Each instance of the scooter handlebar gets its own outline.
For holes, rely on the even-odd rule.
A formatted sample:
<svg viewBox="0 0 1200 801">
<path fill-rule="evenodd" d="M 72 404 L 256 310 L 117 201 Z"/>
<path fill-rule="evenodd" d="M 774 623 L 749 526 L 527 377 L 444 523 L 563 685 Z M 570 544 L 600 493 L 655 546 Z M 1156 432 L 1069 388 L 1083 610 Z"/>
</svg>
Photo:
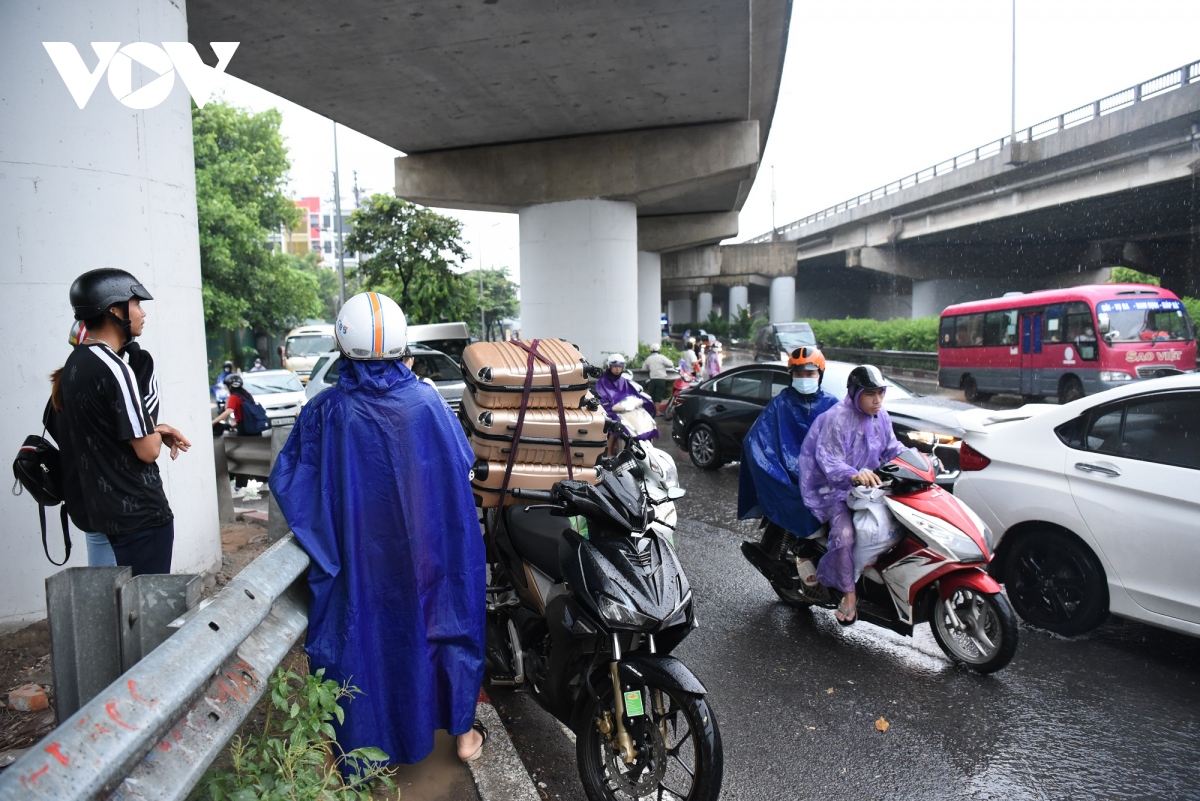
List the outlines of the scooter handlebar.
<svg viewBox="0 0 1200 801">
<path fill-rule="evenodd" d="M 510 491 L 514 498 L 537 501 L 548 502 L 552 501 L 553 497 L 551 491 L 514 488 Z"/>
</svg>

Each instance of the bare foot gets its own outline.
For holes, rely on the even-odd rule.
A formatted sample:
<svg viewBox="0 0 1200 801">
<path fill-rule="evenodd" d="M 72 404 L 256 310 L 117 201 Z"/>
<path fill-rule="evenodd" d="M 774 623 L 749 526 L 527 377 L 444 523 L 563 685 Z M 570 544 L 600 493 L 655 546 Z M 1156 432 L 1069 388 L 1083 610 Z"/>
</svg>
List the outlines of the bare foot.
<svg viewBox="0 0 1200 801">
<path fill-rule="evenodd" d="M 480 731 L 473 728 L 471 730 L 463 734 L 457 736 L 457 752 L 460 760 L 466 761 L 473 756 L 481 749 L 484 739 Z"/>
</svg>

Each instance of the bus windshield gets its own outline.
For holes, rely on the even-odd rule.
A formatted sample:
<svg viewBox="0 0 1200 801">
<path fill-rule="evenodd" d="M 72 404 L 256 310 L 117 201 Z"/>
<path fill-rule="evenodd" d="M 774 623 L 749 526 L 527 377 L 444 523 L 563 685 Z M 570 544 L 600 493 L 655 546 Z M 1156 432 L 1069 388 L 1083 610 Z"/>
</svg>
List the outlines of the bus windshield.
<svg viewBox="0 0 1200 801">
<path fill-rule="evenodd" d="M 1173 299 L 1140 299 L 1136 300 L 1112 300 L 1097 302 L 1096 307 L 1100 335 L 1110 342 L 1185 341 L 1194 340 L 1194 328 L 1181 301 Z"/>
<path fill-rule="evenodd" d="M 290 337 L 286 340 L 285 353 L 286 357 L 305 357 L 316 356 L 336 349 L 336 343 L 333 335 L 302 335 Z"/>
</svg>

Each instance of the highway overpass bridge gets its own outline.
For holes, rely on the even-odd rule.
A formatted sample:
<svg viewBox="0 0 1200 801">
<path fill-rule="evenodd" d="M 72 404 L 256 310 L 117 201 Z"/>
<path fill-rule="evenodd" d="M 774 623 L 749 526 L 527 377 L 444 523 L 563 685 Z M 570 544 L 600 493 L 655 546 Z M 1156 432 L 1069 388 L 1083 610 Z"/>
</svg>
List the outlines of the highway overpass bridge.
<svg viewBox="0 0 1200 801">
<path fill-rule="evenodd" d="M 705 317 L 714 304 L 728 310 L 747 303 L 771 306 L 771 318 L 868 316 L 880 318 L 936 315 L 949 304 L 1021 290 L 1106 280 L 1106 268 L 1123 264 L 1161 277 L 1165 286 L 1181 293 L 1200 296 L 1200 60 L 1018 132 L 1015 145 L 1007 136 L 797 221 L 743 244 L 677 254 L 664 261 L 665 292 L 679 318 Z"/>
<path fill-rule="evenodd" d="M 165 418 L 199 445 L 162 469 L 176 520 L 175 570 L 201 572 L 220 562 L 213 460 L 206 446 L 209 421 L 189 91 L 161 44 L 192 42 L 206 63 L 216 63 L 210 42 L 241 42 L 226 71 L 404 151 L 395 168 L 398 195 L 439 206 L 517 211 L 520 217 L 524 332 L 532 336 L 569 336 L 591 359 L 658 338 L 661 253 L 736 236 L 737 216 L 755 177 L 777 99 L 791 10 L 791 0 L 596 0 L 586 3 L 546 3 L 535 0 L 345 0 L 333 4 L 322 0 L 66 0 L 0 3 L 0 209 L 6 247 L 0 281 L 12 312 L 0 319 L 0 334 L 15 347 L 1 398 L 6 412 L 0 439 L 15 444 L 38 429 L 50 374 L 67 357 L 68 286 L 85 269 L 116 265 L 133 271 L 154 295 L 144 346 L 155 355 Z M 43 579 L 53 570 L 36 551 L 36 507 L 27 499 L 5 495 L 0 514 L 9 524 L 0 535 L 9 580 L 0 583 L 0 630 L 43 616 Z M 70 42 L 80 58 L 70 91 L 41 42 Z M 125 53 L 113 54 L 136 41 L 149 44 Z M 79 546 L 70 565 L 83 564 Z"/>
</svg>

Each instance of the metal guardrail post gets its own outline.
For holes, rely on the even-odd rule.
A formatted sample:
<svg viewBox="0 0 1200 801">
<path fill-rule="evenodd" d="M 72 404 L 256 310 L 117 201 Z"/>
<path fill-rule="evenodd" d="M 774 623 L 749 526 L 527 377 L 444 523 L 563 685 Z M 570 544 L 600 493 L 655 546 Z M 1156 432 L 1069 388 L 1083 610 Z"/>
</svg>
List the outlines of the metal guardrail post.
<svg viewBox="0 0 1200 801">
<path fill-rule="evenodd" d="M 225 442 L 225 437 L 214 437 L 213 440 L 217 490 L 218 510 L 219 521 L 223 524 L 233 523 L 235 518 Z"/>
<path fill-rule="evenodd" d="M 272 542 L 282 539 L 290 530 L 275 497 L 274 493 L 269 493 L 268 501 L 267 538 Z M 270 464 L 268 470 L 273 466 L 278 455 L 284 446 L 293 429 L 293 426 L 271 428 L 271 437 Z"/>
<path fill-rule="evenodd" d="M 310 560 L 290 536 L 274 545 L 241 572 L 206 606 L 191 617 L 180 629 L 130 670 L 120 676 L 0 775 L 0 801 L 93 799 L 115 791 L 118 798 L 178 799 L 186 796 L 210 761 L 260 695 L 278 659 L 299 636 L 304 624 L 303 574 Z"/>
<path fill-rule="evenodd" d="M 50 632 L 55 706 L 58 721 L 66 720 L 121 674 L 119 588 L 131 578 L 132 570 L 128 567 L 78 568 L 61 570 L 46 579 L 46 599 Z"/>
<path fill-rule="evenodd" d="M 148 574 L 132 578 L 119 588 L 121 670 L 126 672 L 175 632 L 167 625 L 199 602 L 202 588 L 202 577 L 192 574 Z"/>
</svg>

